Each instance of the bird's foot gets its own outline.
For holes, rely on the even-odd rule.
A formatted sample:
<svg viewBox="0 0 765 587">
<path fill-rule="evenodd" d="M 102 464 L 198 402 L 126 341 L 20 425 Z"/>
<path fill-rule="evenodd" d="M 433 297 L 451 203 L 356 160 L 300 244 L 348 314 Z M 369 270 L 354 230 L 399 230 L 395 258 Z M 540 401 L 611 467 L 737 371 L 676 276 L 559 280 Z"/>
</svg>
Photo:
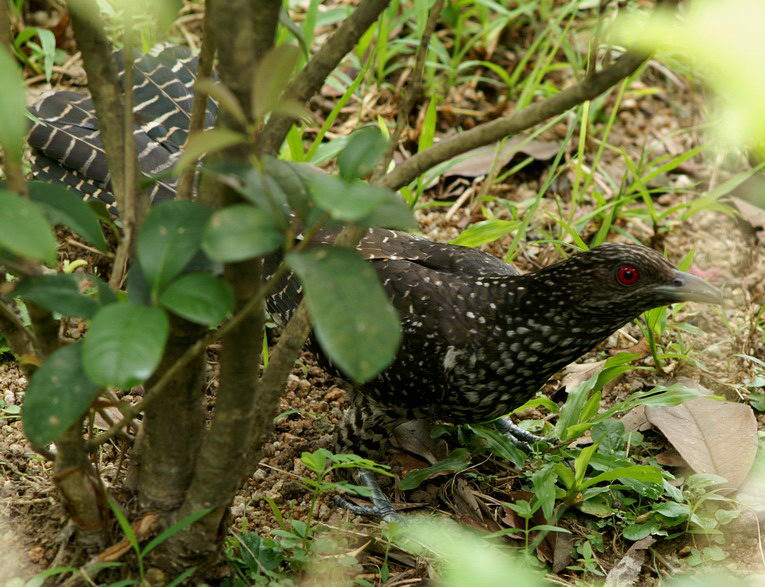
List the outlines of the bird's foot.
<svg viewBox="0 0 765 587">
<path fill-rule="evenodd" d="M 402 515 L 395 512 L 390 501 L 382 491 L 374 477 L 372 472 L 365 470 L 357 470 L 356 475 L 360 482 L 360 485 L 367 487 L 371 491 L 370 500 L 373 505 L 360 505 L 353 503 L 341 496 L 335 496 L 335 502 L 340 506 L 356 514 L 380 519 L 386 522 L 400 522 L 404 519 Z"/>
<path fill-rule="evenodd" d="M 513 445 L 528 453 L 531 453 L 531 445 L 538 442 L 544 442 L 552 445 L 555 443 L 555 439 L 548 438 L 535 435 L 519 427 L 507 419 L 503 418 L 493 422 L 496 429 L 502 433 L 511 441 Z"/>
</svg>

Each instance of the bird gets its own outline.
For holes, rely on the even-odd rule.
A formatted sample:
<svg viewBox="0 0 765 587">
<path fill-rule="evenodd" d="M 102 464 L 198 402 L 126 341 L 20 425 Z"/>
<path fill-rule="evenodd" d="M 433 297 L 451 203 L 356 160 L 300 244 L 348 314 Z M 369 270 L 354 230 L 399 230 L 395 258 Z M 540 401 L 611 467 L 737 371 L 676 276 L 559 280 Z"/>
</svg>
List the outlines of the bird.
<svg viewBox="0 0 765 587">
<path fill-rule="evenodd" d="M 414 419 L 460 424 L 493 422 L 519 446 L 541 440 L 502 417 L 529 400 L 554 374 L 650 308 L 686 301 L 722 304 L 721 292 L 702 278 L 676 269 L 657 251 L 637 244 L 605 243 L 527 274 L 487 252 L 462 246 L 436 242 L 405 232 L 375 226 L 364 232 L 355 249 L 374 267 L 380 282 L 400 319 L 402 340 L 392 363 L 370 381 L 352 387 L 351 404 L 338 426 L 334 444 L 337 453 L 377 454 L 396 425 Z M 35 178 L 65 184 L 86 199 L 98 198 L 117 214 L 108 168 L 91 99 L 75 92 L 55 92 L 44 96 L 31 109 L 37 120 L 29 135 Z M 165 47 L 135 60 L 136 141 L 140 170 L 148 178 L 164 172 L 174 165 L 187 138 L 197 61 L 187 48 Z M 277 322 L 286 323 L 301 301 L 303 292 L 296 274 L 284 275 L 267 300 L 267 308 Z M 358 478 L 372 489 L 372 506 L 342 503 L 355 512 L 393 520 L 394 510 L 368 471 L 359 471 Z M 151 185 L 150 197 L 153 202 L 174 198 L 175 182 L 165 176 Z M 343 376 L 312 336 L 308 342 L 323 367 L 334 374 Z M 337 229 L 318 230 L 307 246 L 318 247 L 333 244 Z M 281 257 L 272 254 L 264 259 L 264 275 L 271 276 Z M 204 126 L 214 126 L 217 106 L 210 100 Z"/>
</svg>

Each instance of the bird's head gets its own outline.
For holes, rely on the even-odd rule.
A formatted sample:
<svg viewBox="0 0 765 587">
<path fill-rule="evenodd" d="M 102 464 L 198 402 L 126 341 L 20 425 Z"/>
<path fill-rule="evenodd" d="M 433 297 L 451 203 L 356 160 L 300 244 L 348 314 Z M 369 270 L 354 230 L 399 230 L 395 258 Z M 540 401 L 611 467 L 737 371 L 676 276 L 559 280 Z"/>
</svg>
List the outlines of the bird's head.
<svg viewBox="0 0 765 587">
<path fill-rule="evenodd" d="M 610 317 L 617 321 L 631 319 L 652 308 L 678 302 L 693 301 L 717 304 L 722 304 L 723 300 L 719 290 L 701 278 L 676 269 L 661 255 L 650 248 L 634 245 L 608 243 L 577 254 L 566 260 L 544 268 L 535 274 L 536 278 L 542 279 L 544 283 L 557 284 L 558 288 L 557 295 L 577 313 L 590 315 L 594 317 Z"/>
</svg>

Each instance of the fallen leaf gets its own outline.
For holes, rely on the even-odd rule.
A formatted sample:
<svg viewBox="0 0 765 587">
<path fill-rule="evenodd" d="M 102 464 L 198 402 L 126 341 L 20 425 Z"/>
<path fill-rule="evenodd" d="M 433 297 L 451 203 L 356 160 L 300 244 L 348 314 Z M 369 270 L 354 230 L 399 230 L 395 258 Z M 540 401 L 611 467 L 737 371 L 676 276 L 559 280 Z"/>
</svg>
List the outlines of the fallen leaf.
<svg viewBox="0 0 765 587">
<path fill-rule="evenodd" d="M 459 160 L 444 173 L 444 177 L 479 177 L 489 174 L 494 164 L 500 169 L 507 165 L 515 155 L 520 153 L 532 157 L 537 160 L 548 160 L 558 153 L 560 146 L 558 142 L 551 141 L 529 140 L 524 143 L 524 137 L 512 137 L 506 141 L 503 147 L 499 151 L 497 143 L 477 148 L 458 156 Z"/>
<path fill-rule="evenodd" d="M 639 431 L 643 431 L 649 429 L 651 425 L 646 416 L 645 411 L 645 406 L 637 406 L 625 414 L 621 419 L 626 431 L 636 430 Z"/>
<path fill-rule="evenodd" d="M 606 361 L 605 359 L 600 361 L 584 363 L 574 363 L 569 365 L 565 368 L 561 384 L 569 393 L 575 389 L 580 384 L 601 372 Z"/>
<path fill-rule="evenodd" d="M 653 545 L 655 541 L 654 537 L 649 536 L 634 543 L 625 554 L 621 560 L 607 573 L 605 584 L 606 587 L 615 586 L 621 587 L 630 586 L 637 582 L 645 560 L 646 553 L 645 551 Z"/>
<path fill-rule="evenodd" d="M 417 456 L 421 457 L 430 463 L 431 465 L 446 458 L 448 451 L 446 442 L 442 439 L 433 439 L 431 436 L 432 425 L 423 420 L 413 420 L 397 426 L 394 430 L 395 439 L 400 448 Z"/>
<path fill-rule="evenodd" d="M 676 406 L 646 407 L 645 411 L 647 419 L 660 430 L 693 470 L 698 473 L 711 473 L 726 478 L 733 489 L 738 488 L 744 481 L 753 465 L 757 449 L 757 422 L 751 407 L 746 404 L 703 398 L 697 398 Z M 712 393 L 697 383 L 683 379 L 682 383 L 706 393 Z"/>
<path fill-rule="evenodd" d="M 655 456 L 657 462 L 662 466 L 677 467 L 688 467 L 688 464 L 678 452 L 672 448 Z"/>
<path fill-rule="evenodd" d="M 550 533 L 553 534 L 552 540 L 554 541 L 553 552 L 553 560 L 552 567 L 553 573 L 559 573 L 567 567 L 572 561 L 572 556 L 574 549 L 574 544 L 575 538 L 572 534 L 560 533 Z"/>
<path fill-rule="evenodd" d="M 729 198 L 738 210 L 744 220 L 746 220 L 754 229 L 761 243 L 765 244 L 765 209 L 755 205 L 744 199 L 736 197 Z"/>
</svg>

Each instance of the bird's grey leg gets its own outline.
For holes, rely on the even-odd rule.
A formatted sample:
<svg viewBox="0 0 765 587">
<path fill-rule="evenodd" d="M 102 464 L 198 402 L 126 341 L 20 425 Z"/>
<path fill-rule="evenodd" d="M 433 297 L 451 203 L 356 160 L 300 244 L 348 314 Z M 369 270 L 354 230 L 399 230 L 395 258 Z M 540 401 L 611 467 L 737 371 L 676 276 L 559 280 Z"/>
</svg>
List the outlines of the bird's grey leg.
<svg viewBox="0 0 765 587">
<path fill-rule="evenodd" d="M 359 505 L 351 502 L 340 495 L 335 496 L 335 502 L 340 506 L 358 515 L 362 515 L 381 519 L 386 522 L 399 522 L 403 520 L 403 516 L 395 512 L 390 501 L 382 491 L 374 477 L 372 472 L 365 470 L 358 470 L 354 473 L 360 484 L 370 489 L 371 491 L 370 499 L 373 505 L 369 506 Z"/>
<path fill-rule="evenodd" d="M 346 413 L 343 420 L 338 426 L 335 451 L 339 454 L 355 453 L 365 457 L 379 454 L 391 431 L 402 420 L 389 412 L 381 408 L 360 394 L 356 392 L 353 404 Z M 370 500 L 372 505 L 358 505 L 341 496 L 336 496 L 335 501 L 338 505 L 358 515 L 363 515 L 381 519 L 386 522 L 402 520 L 402 516 L 395 512 L 390 501 L 384 494 L 376 480 L 373 472 L 363 469 L 354 469 L 352 474 L 354 482 L 371 490 Z"/>
<path fill-rule="evenodd" d="M 526 452 L 531 452 L 530 445 L 539 442 L 545 442 L 553 445 L 554 440 L 547 438 L 535 435 L 519 427 L 506 418 L 502 418 L 492 422 L 496 429 L 502 433 L 517 447 Z"/>
</svg>

